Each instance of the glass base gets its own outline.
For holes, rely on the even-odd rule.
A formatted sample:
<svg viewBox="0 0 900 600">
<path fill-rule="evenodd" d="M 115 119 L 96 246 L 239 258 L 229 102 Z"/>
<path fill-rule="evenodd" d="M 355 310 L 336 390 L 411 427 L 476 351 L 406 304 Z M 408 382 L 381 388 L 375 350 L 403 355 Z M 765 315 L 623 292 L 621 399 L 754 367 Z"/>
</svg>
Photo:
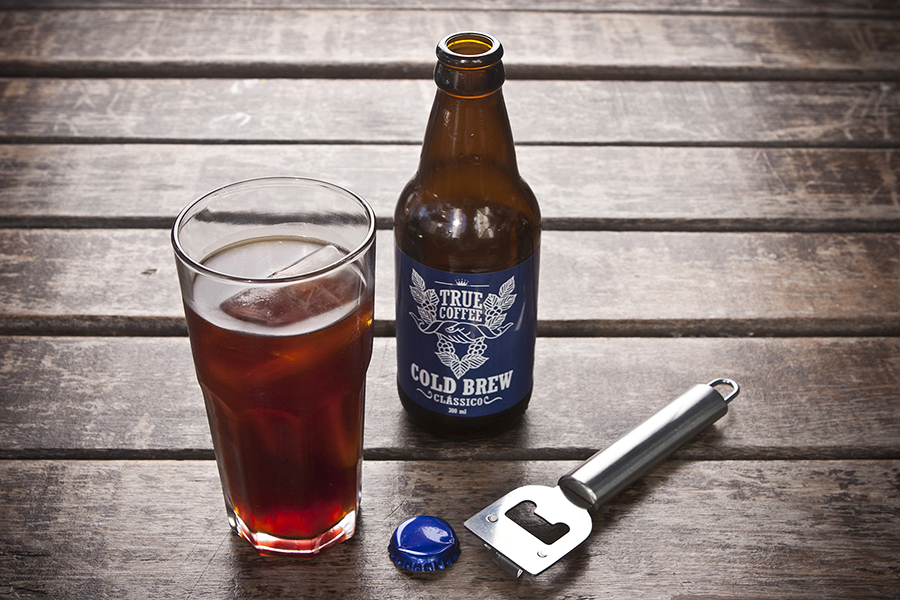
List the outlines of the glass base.
<svg viewBox="0 0 900 600">
<path fill-rule="evenodd" d="M 281 538 L 264 533 L 251 531 L 237 515 L 229 511 L 229 522 L 236 533 L 250 543 L 261 556 L 289 556 L 312 557 L 337 544 L 352 537 L 355 532 L 357 512 L 352 511 L 330 529 L 314 538 L 306 539 Z"/>
</svg>

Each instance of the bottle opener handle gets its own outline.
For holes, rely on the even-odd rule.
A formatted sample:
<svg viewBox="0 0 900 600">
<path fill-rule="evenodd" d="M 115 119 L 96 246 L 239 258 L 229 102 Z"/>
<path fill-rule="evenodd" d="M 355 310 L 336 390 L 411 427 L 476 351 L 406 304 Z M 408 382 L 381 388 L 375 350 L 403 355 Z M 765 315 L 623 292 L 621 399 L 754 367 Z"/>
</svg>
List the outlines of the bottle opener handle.
<svg viewBox="0 0 900 600">
<path fill-rule="evenodd" d="M 560 478 L 559 485 L 568 499 L 575 504 L 584 508 L 591 509 L 599 507 L 662 461 L 698 433 L 719 419 L 727 413 L 727 404 L 738 395 L 740 388 L 735 381 L 725 378 L 719 378 L 707 384 L 696 385 L 602 451 L 598 452 L 571 472 Z M 713 386 L 726 384 L 732 387 L 731 393 L 723 397 Z"/>
</svg>

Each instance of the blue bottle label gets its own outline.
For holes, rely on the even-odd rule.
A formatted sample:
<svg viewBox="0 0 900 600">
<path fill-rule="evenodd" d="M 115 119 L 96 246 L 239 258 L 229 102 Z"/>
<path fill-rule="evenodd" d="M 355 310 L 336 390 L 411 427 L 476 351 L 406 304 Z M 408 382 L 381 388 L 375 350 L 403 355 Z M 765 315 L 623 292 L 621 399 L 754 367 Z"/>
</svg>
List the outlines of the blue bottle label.
<svg viewBox="0 0 900 600">
<path fill-rule="evenodd" d="M 396 285 L 396 328 L 399 384 L 408 396 L 423 407 L 443 415 L 462 417 L 487 416 L 510 408 L 522 399 L 532 388 L 536 324 L 538 253 L 513 268 L 491 273 L 452 273 L 429 268 L 409 258 L 395 246 Z"/>
</svg>

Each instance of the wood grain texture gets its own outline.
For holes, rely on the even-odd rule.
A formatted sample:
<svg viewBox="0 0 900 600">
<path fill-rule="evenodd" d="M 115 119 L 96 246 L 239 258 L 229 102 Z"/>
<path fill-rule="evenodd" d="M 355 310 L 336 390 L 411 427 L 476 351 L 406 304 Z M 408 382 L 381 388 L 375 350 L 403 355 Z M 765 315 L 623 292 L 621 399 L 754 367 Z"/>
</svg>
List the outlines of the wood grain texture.
<svg viewBox="0 0 900 600">
<path fill-rule="evenodd" d="M 100 8 L 156 9 L 163 8 L 219 8 L 244 9 L 275 8 L 298 9 L 341 9 L 346 10 L 369 9 L 455 10 L 495 10 L 603 12 L 697 14 L 822 16 L 845 17 L 895 17 L 900 10 L 892 0 L 824 0 L 813 4 L 802 0 L 557 0 L 551 3 L 534 0 L 418 0 L 414 5 L 398 0 L 78 0 L 0 0 L 0 9 L 75 8 L 93 9 Z"/>
<path fill-rule="evenodd" d="M 900 235 L 892 234 L 688 233 L 656 232 L 548 232 L 544 234 L 541 252 L 541 279 L 538 314 L 541 321 L 584 327 L 582 334 L 602 335 L 603 326 L 626 335 L 629 326 L 640 332 L 641 323 L 659 336 L 698 332 L 691 323 L 710 322 L 720 335 L 796 334 L 805 330 L 861 332 L 895 335 L 900 315 Z M 20 318 L 93 316 L 180 319 L 183 313 L 168 232 L 164 230 L 35 230 L 0 230 L 0 275 L 16 284 L 0 287 L 0 317 L 6 320 L 7 333 Z M 376 319 L 387 323 L 394 319 L 393 232 L 381 230 L 377 237 Z"/>
<path fill-rule="evenodd" d="M 676 454 L 691 459 L 900 458 L 900 398 L 900 338 L 833 338 L 755 339 L 538 338 L 534 394 L 524 421 L 512 431 L 488 438 L 471 440 L 434 439 L 409 423 L 397 398 L 394 338 L 377 338 L 368 378 L 365 447 L 369 459 L 583 459 L 606 446 L 692 386 L 724 375 L 736 379 L 743 389 L 727 416 Z M 104 458 L 213 457 L 202 397 L 195 379 L 187 338 L 98 338 L 0 337 L 0 357 L 5 385 L 0 390 L 0 457 Z"/>
<path fill-rule="evenodd" d="M 86 598 L 174 598 L 197 597 L 238 598 L 323 597 L 360 598 L 471 598 L 475 589 L 481 598 L 629 598 L 668 599 L 673 597 L 808 598 L 896 598 L 900 588 L 897 571 L 900 464 L 896 461 L 833 461 L 665 463 L 594 515 L 594 532 L 584 544 L 539 577 L 513 580 L 501 574 L 477 538 L 465 531 L 461 522 L 500 496 L 522 484 L 551 483 L 576 464 L 568 462 L 466 463 L 366 462 L 363 471 L 363 510 L 357 537 L 310 561 L 258 557 L 247 544 L 231 534 L 225 521 L 214 462 L 5 462 L 0 463 L 0 496 L 7 517 L 0 524 L 0 585 L 5 593 L 22 597 Z M 454 526 L 463 546 L 460 560 L 449 570 L 432 574 L 411 574 L 394 569 L 385 551 L 392 530 L 407 518 L 422 513 L 439 515 Z"/>
<path fill-rule="evenodd" d="M 793 79 L 896 79 L 900 72 L 900 22 L 893 20 L 820 19 L 583 12 L 394 10 L 263 10 L 252 12 L 209 8 L 205 10 L 77 10 L 9 11 L 0 13 L 0 74 L 20 76 L 65 76 L 312 77 L 335 76 L 368 77 L 429 77 L 434 65 L 434 47 L 447 33 L 470 30 L 491 32 L 503 42 L 509 75 L 514 78 Z"/>
<path fill-rule="evenodd" d="M 859 231 L 900 231 L 900 154 L 893 150 L 620 147 L 520 146 L 517 151 L 520 170 L 540 200 L 546 229 Z M 333 181 L 357 191 L 373 205 L 382 227 L 390 227 L 397 195 L 418 166 L 419 147 L 412 145 L 263 145 L 259 146 L 176 144 L 0 145 L 0 227 L 168 227 L 185 204 L 202 194 L 231 181 L 277 173 L 312 176 Z"/>
<path fill-rule="evenodd" d="M 353 143 L 396 143 L 421 144 L 435 89 L 432 80 L 235 79 L 96 79 L 0 78 L 0 143 L 130 142 Z M 518 144 L 717 145 L 860 147 L 896 147 L 900 132 L 900 86 L 893 82 L 838 83 L 833 82 L 541 81 L 508 81 L 504 87 L 511 124 Z"/>
</svg>

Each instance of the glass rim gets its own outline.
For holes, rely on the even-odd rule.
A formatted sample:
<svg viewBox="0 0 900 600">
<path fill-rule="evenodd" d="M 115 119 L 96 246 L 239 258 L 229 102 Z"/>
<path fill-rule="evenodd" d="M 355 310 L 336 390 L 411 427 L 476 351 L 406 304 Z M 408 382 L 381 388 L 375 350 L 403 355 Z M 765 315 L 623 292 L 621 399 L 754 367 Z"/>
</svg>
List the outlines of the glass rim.
<svg viewBox="0 0 900 600">
<path fill-rule="evenodd" d="M 179 213 L 171 229 L 171 242 L 178 260 L 195 271 L 209 277 L 230 282 L 263 286 L 297 282 L 316 278 L 355 261 L 374 243 L 376 228 L 376 216 L 372 206 L 358 194 L 343 186 L 320 179 L 302 176 L 263 176 L 235 181 L 221 186 L 203 194 L 187 204 Z M 368 225 L 363 240 L 340 259 L 325 266 L 302 274 L 283 277 L 270 277 L 264 278 L 236 276 L 207 267 L 190 256 L 182 246 L 179 236 L 179 231 L 192 209 L 205 200 L 230 188 L 235 188 L 255 183 L 279 181 L 289 183 L 300 183 L 313 184 L 346 194 L 362 208 L 367 218 Z"/>
</svg>

